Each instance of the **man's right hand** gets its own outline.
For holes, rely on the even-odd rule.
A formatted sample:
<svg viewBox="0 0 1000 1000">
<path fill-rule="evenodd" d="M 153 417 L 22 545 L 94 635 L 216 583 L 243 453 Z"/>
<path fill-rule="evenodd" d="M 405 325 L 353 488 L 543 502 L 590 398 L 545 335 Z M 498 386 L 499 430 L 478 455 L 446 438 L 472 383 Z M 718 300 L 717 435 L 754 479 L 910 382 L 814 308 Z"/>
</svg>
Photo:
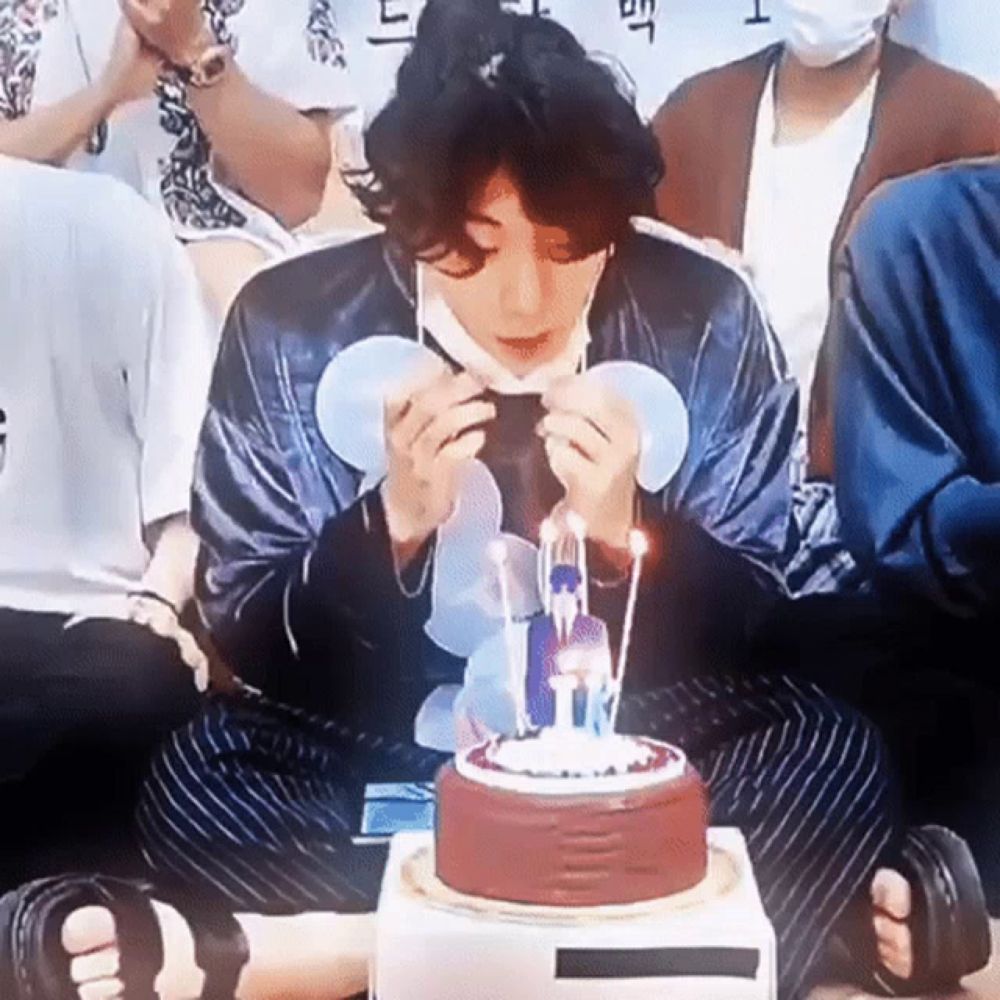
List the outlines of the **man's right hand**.
<svg viewBox="0 0 1000 1000">
<path fill-rule="evenodd" d="M 146 98 L 153 93 L 159 75 L 164 67 L 161 55 L 145 44 L 126 19 L 122 18 L 118 25 L 109 60 L 101 76 L 99 84 L 110 109 L 129 102 Z"/>
<path fill-rule="evenodd" d="M 477 455 L 486 441 L 482 425 L 496 418 L 496 406 L 481 399 L 483 385 L 474 376 L 464 372 L 457 375 L 437 369 L 405 387 L 387 401 L 385 409 L 386 442 L 388 455 L 388 472 L 382 487 L 382 498 L 389 532 L 398 568 L 403 569 L 426 541 L 450 516 L 455 503 L 459 468 L 464 461 Z"/>
</svg>

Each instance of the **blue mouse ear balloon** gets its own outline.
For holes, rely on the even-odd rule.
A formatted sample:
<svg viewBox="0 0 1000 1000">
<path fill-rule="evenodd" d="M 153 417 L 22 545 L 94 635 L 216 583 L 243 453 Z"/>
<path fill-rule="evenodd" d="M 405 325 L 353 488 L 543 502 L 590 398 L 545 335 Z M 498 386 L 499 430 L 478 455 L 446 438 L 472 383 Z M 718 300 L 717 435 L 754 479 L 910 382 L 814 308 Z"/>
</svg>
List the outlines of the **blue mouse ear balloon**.
<svg viewBox="0 0 1000 1000">
<path fill-rule="evenodd" d="M 663 374 L 648 366 L 630 361 L 611 361 L 601 363 L 589 370 L 586 375 L 631 404 L 639 426 L 641 441 L 641 450 L 637 476 L 638 484 L 649 493 L 659 492 L 670 482 L 681 466 L 689 445 L 689 418 L 685 403 L 677 389 Z"/>
<path fill-rule="evenodd" d="M 487 638 L 503 626 L 503 607 L 496 568 L 489 555 L 490 544 L 500 538 L 506 543 L 510 607 L 515 619 L 528 617 L 541 609 L 537 583 L 537 548 L 526 540 L 501 532 L 503 507 L 500 490 L 488 468 L 478 460 L 469 460 L 461 470 L 456 504 L 452 515 L 438 531 L 431 589 L 431 614 L 425 625 L 425 632 L 439 647 L 458 657 L 467 658 Z"/>
<path fill-rule="evenodd" d="M 418 375 L 421 368 L 435 364 L 444 366 L 444 362 L 428 348 L 414 340 L 396 336 L 374 336 L 359 341 L 340 351 L 328 364 L 318 384 L 315 405 L 318 427 L 326 443 L 337 456 L 352 467 L 368 474 L 367 479 L 376 482 L 385 472 L 387 463 L 384 439 L 384 407 L 387 397 L 405 381 Z"/>
</svg>

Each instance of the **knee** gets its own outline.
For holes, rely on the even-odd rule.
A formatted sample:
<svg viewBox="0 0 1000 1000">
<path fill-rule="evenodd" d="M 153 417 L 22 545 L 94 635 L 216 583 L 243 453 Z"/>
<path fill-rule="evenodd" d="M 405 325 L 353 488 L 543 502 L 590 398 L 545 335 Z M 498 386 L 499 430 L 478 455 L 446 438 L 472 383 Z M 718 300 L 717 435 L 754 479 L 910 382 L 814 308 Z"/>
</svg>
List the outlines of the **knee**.
<svg viewBox="0 0 1000 1000">
<path fill-rule="evenodd" d="M 123 623 L 123 637 L 112 653 L 123 660 L 122 669 L 114 671 L 113 679 L 114 687 L 112 702 L 113 718 L 121 728 L 140 730 L 152 736 L 163 735 L 188 721 L 197 709 L 199 699 L 192 672 L 183 661 L 176 646 L 172 641 L 148 632 L 140 627 Z"/>
<path fill-rule="evenodd" d="M 803 743 L 808 748 L 804 754 L 803 765 L 810 774 L 817 795 L 830 801 L 831 820 L 838 814 L 856 815 L 876 813 L 888 817 L 892 815 L 896 802 L 896 784 L 883 736 L 874 723 L 849 706 L 827 699 L 814 704 L 814 718 L 804 724 Z"/>
<path fill-rule="evenodd" d="M 211 782 L 210 767 L 211 760 L 195 742 L 194 722 L 170 734 L 152 758 L 139 795 L 137 809 L 137 823 L 141 842 L 148 859 L 156 870 L 173 869 L 195 863 L 198 855 L 210 849 L 215 840 L 211 823 L 212 816 L 205 793 Z"/>
</svg>

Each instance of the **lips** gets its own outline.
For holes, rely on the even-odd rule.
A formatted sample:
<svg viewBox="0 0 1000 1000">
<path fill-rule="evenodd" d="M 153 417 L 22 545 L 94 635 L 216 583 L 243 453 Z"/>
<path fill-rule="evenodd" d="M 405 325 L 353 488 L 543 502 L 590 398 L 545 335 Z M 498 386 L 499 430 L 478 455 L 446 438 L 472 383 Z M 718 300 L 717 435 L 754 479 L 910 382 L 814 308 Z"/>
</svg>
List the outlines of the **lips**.
<svg viewBox="0 0 1000 1000">
<path fill-rule="evenodd" d="M 519 338 L 497 338 L 499 344 L 506 350 L 517 353 L 529 355 L 535 353 L 545 346 L 550 338 L 550 331 L 546 331 L 533 337 Z"/>
</svg>

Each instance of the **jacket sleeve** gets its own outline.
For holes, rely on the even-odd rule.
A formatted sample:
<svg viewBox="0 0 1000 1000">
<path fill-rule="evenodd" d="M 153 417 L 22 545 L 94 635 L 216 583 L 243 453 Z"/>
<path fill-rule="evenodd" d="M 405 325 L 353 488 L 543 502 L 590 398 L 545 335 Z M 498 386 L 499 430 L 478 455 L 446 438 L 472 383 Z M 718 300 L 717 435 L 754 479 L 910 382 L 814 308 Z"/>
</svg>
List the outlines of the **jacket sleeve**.
<svg viewBox="0 0 1000 1000">
<path fill-rule="evenodd" d="M 961 209 L 963 195 L 950 199 L 938 185 L 948 183 L 946 176 L 927 175 L 914 183 L 902 182 L 868 205 L 838 263 L 835 305 L 831 322 L 836 368 L 836 458 L 838 501 L 847 541 L 862 566 L 886 589 L 927 599 L 954 613 L 972 613 L 1000 594 L 1000 484 L 981 480 L 972 467 L 963 399 L 969 389 L 960 383 L 989 359 L 979 358 L 964 372 L 955 362 L 987 313 L 977 317 L 976 299 L 1000 295 L 1000 288 L 987 289 L 989 270 L 976 263 L 990 260 L 989 246 L 972 246 L 975 225 L 966 225 L 948 209 Z M 976 273 L 984 284 L 968 278 Z"/>
<path fill-rule="evenodd" d="M 282 670 L 295 672 L 320 657 L 346 671 L 359 659 L 351 654 L 359 644 L 371 649 L 390 641 L 395 630 L 379 628 L 389 615 L 407 616 L 422 597 L 406 598 L 397 579 L 378 490 L 356 497 L 354 474 L 340 466 L 319 504 L 312 470 L 315 460 L 304 437 L 296 432 L 296 412 L 281 384 L 284 368 L 268 319 L 256 317 L 246 289 L 231 310 L 223 335 L 198 453 L 191 517 L 201 539 L 199 598 L 203 613 L 223 656 L 243 679 L 259 685 Z M 349 697 L 350 679 L 342 676 L 340 687 Z"/>
<path fill-rule="evenodd" d="M 694 381 L 688 401 L 692 429 L 689 456 L 667 499 L 684 519 L 699 526 L 722 545 L 737 552 L 766 573 L 778 590 L 784 590 L 784 570 L 797 549 L 798 537 L 792 510 L 792 460 L 796 437 L 798 393 L 794 380 L 788 376 L 781 352 L 747 283 L 733 272 L 727 292 L 706 326 L 694 368 Z"/>
<path fill-rule="evenodd" d="M 790 459 L 796 431 L 797 388 L 784 374 L 784 364 L 747 286 L 734 272 L 721 270 L 707 280 L 712 287 L 712 304 L 701 333 L 692 343 L 690 368 L 673 373 L 686 399 L 690 425 L 689 451 L 677 476 L 663 493 L 639 495 L 640 523 L 648 538 L 629 655 L 629 686 L 641 691 L 704 672 L 743 670 L 750 652 L 749 638 L 775 600 L 786 593 L 784 569 L 795 550 L 797 535 L 792 510 Z M 614 644 L 619 640 L 629 586 L 627 574 L 603 574 L 596 558 L 590 564 L 598 569 L 591 592 L 592 609 L 608 622 Z M 698 268 L 702 282 L 708 272 Z"/>
</svg>

